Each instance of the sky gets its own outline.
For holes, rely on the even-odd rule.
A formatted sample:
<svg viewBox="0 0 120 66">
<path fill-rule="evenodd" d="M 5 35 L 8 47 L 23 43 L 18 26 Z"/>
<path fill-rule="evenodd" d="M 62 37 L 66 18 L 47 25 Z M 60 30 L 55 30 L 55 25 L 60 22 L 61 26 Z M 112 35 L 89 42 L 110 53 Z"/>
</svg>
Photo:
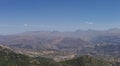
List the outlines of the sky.
<svg viewBox="0 0 120 66">
<path fill-rule="evenodd" d="M 102 30 L 112 28 L 120 28 L 120 0 L 0 0 L 0 34 L 9 34 L 22 32 L 27 31 L 48 31 L 73 31 L 81 29 L 85 30 L 90 29 Z"/>
</svg>

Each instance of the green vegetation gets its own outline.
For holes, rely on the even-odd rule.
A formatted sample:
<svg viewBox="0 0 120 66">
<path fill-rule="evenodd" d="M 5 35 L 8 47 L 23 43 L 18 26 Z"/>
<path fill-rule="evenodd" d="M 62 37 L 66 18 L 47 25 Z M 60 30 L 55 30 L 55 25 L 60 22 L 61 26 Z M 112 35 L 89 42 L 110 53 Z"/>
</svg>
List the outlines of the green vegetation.
<svg viewBox="0 0 120 66">
<path fill-rule="evenodd" d="M 14 52 L 7 49 L 0 49 L 0 66 L 29 66 L 29 62 L 30 58 L 27 56 L 20 54 L 14 53 Z"/>
<path fill-rule="evenodd" d="M 109 65 L 115 66 L 119 66 L 120 63 L 114 62 L 109 63 L 111 62 L 102 61 L 94 58 L 93 58 L 89 56 L 88 55 L 84 56 L 74 59 L 64 61 L 58 62 L 56 62 L 51 59 L 43 58 L 39 57 L 35 58 L 28 57 L 28 56 L 16 53 L 7 49 L 1 49 L 0 47 L 0 66 L 111 66 Z"/>
<path fill-rule="evenodd" d="M 85 56 L 79 57 L 79 58 L 65 61 L 60 62 L 64 65 L 62 66 L 109 66 L 109 63 L 108 63 L 104 61 L 98 60 L 87 55 Z"/>
</svg>

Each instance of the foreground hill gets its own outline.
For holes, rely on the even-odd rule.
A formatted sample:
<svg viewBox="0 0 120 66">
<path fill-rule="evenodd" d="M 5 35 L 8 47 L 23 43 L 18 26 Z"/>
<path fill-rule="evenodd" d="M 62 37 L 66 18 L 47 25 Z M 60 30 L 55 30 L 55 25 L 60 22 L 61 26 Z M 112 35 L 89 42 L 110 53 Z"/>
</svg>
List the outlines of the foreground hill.
<svg viewBox="0 0 120 66">
<path fill-rule="evenodd" d="M 0 46 L 0 66 L 29 66 L 29 62 L 30 58 L 27 56 L 20 54 L 18 54 L 12 51 L 4 46 Z"/>
<path fill-rule="evenodd" d="M 21 54 L 13 52 L 11 49 L 5 46 L 0 46 L 0 66 L 48 66 L 51 62 L 52 64 L 53 60 L 44 58 L 34 58 Z"/>
<path fill-rule="evenodd" d="M 105 61 L 102 61 L 91 57 L 87 55 L 85 56 L 83 56 L 78 58 L 65 61 L 61 62 L 63 65 L 64 66 L 110 66 L 111 64 Z"/>
<path fill-rule="evenodd" d="M 12 51 L 11 52 L 11 48 L 10 50 L 9 48 L 4 46 L 0 46 L 0 66 L 119 66 L 120 64 L 120 63 L 110 62 L 108 62 L 96 59 L 87 55 L 79 57 L 75 59 L 68 60 L 59 62 L 56 62 L 51 59 L 36 57 L 38 58 L 33 58 L 25 55 L 16 53 Z"/>
</svg>

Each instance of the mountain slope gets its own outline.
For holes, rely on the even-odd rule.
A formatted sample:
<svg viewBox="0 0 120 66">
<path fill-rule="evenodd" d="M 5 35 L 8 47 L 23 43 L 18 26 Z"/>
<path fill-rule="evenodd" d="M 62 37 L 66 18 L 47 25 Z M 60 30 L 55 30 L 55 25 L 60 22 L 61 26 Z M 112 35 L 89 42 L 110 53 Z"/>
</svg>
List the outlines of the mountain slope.
<svg viewBox="0 0 120 66">
<path fill-rule="evenodd" d="M 116 62 L 109 62 L 96 59 L 87 55 L 79 57 L 74 59 L 62 61 L 60 62 L 56 62 L 51 59 L 43 58 L 40 57 L 34 58 L 21 54 L 16 53 L 12 51 L 12 50 L 5 46 L 0 46 L 0 66 L 119 66 L 120 63 Z"/>
<path fill-rule="evenodd" d="M 5 46 L 2 46 L 1 44 L 0 49 L 0 66 L 44 66 L 42 65 L 46 66 L 50 65 L 49 64 L 53 62 L 53 60 L 45 58 L 35 58 L 31 57 L 21 54 L 13 52 L 13 51 Z"/>
<path fill-rule="evenodd" d="M 87 56 L 84 56 L 74 59 L 61 62 L 63 65 L 64 66 L 64 65 L 69 66 L 110 66 L 110 64 L 108 62 L 99 60 L 86 55 Z"/>
</svg>

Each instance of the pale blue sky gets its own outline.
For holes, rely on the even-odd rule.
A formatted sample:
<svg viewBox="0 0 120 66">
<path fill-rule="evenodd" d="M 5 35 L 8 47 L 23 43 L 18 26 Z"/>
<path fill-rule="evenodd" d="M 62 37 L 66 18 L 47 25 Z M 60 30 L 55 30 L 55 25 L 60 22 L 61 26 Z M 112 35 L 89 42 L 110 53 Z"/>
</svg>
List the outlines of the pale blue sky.
<svg viewBox="0 0 120 66">
<path fill-rule="evenodd" d="M 4 34 L 17 33 L 27 31 L 50 30 L 67 31 L 74 31 L 78 29 L 86 29 L 84 30 L 91 29 L 98 29 L 102 30 L 103 29 L 116 28 L 120 28 L 120 0 L 0 0 L 0 34 Z"/>
</svg>

